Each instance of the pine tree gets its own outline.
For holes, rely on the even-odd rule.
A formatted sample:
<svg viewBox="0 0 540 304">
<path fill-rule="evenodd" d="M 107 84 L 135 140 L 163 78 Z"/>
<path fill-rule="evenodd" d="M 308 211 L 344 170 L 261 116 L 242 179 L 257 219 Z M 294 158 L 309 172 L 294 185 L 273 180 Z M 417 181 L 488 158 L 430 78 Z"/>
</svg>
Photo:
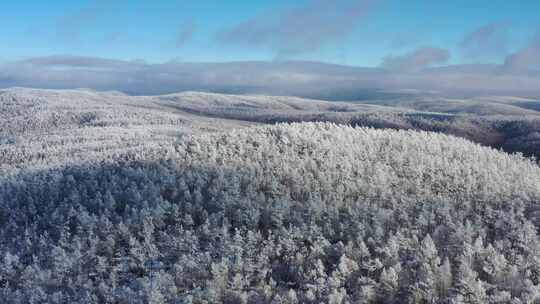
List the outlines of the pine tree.
<svg viewBox="0 0 540 304">
<path fill-rule="evenodd" d="M 399 286 L 399 279 L 397 274 L 393 267 L 387 269 L 383 269 L 379 280 L 378 297 L 383 303 L 394 303 Z"/>
<path fill-rule="evenodd" d="M 478 276 L 476 272 L 471 268 L 466 260 L 462 256 L 455 280 L 452 301 L 456 303 L 476 304 L 485 303 L 487 299 L 486 292 L 484 285 L 482 281 L 478 280 Z"/>
<path fill-rule="evenodd" d="M 451 266 L 449 259 L 446 257 L 441 265 L 438 269 L 437 276 L 437 292 L 440 300 L 443 300 L 449 297 L 450 293 L 451 285 L 452 287 L 453 278 Z"/>
</svg>

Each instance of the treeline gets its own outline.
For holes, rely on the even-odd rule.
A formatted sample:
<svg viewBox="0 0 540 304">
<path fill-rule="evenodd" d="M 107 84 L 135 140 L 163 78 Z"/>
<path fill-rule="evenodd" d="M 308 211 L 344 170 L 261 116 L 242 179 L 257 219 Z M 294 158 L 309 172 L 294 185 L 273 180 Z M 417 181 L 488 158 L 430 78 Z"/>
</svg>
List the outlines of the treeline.
<svg viewBox="0 0 540 304">
<path fill-rule="evenodd" d="M 236 111 L 228 112 L 219 112 L 218 116 L 267 123 L 318 122 L 330 122 L 361 127 L 370 127 L 380 129 L 411 130 L 437 132 L 465 138 L 475 142 L 511 153 L 522 153 L 527 156 L 540 159 L 540 118 L 533 116 L 518 117 L 514 116 L 478 116 L 474 115 L 426 113 L 418 112 L 380 111 L 376 110 L 363 112 L 353 112 L 336 108 L 326 112 L 303 112 L 299 111 L 275 112 L 268 113 L 262 112 L 257 113 L 253 112 L 240 113 Z"/>
<path fill-rule="evenodd" d="M 31 170 L 0 178 L 0 296 L 5 303 L 536 303 L 540 298 L 540 244 L 537 230 L 540 193 L 540 168 L 531 160 L 481 147 L 462 139 L 424 132 L 378 130 L 322 124 L 292 124 L 191 137 L 175 145 L 167 157 L 150 161 L 119 156 L 102 163 L 40 171 Z"/>
<path fill-rule="evenodd" d="M 388 128 L 392 129 L 426 131 L 437 132 L 462 137 L 484 145 L 503 150 L 511 153 L 518 152 L 531 157 L 540 158 L 540 118 L 534 115 L 524 116 L 498 115 L 480 115 L 460 113 L 452 114 L 426 112 L 373 105 L 349 103 L 339 103 L 319 105 L 314 101 L 315 106 L 308 107 L 310 101 L 303 101 L 294 107 L 283 109 L 277 107 L 273 108 L 270 103 L 266 108 L 260 104 L 252 105 L 240 103 L 241 95 L 225 99 L 228 103 L 219 99 L 223 104 L 216 102 L 212 103 L 208 102 L 198 105 L 194 102 L 187 103 L 179 98 L 177 107 L 183 111 L 199 115 L 265 123 L 320 122 L 329 122 L 382 129 Z M 228 95 L 218 95 L 213 98 L 226 98 Z M 259 97 L 259 99 L 267 98 L 269 102 L 273 101 L 272 97 Z M 240 99 L 237 103 L 233 103 L 234 98 Z M 199 99 L 205 96 L 196 95 Z"/>
<path fill-rule="evenodd" d="M 426 112 L 396 107 L 353 103 L 317 101 L 291 97 L 230 95 L 190 92 L 154 97 L 140 97 L 78 90 L 70 91 L 11 89 L 0 93 L 0 171 L 7 171 L 6 166 L 13 157 L 14 163 L 25 158 L 23 154 L 36 153 L 47 162 L 51 152 L 70 158 L 74 151 L 89 151 L 97 155 L 103 152 L 99 146 L 103 142 L 105 157 L 116 152 L 112 146 L 124 151 L 138 145 L 167 143 L 185 133 L 199 133 L 248 126 L 251 122 L 269 124 L 299 122 L 327 122 L 382 129 L 416 130 L 437 132 L 462 137 L 487 146 L 513 153 L 517 152 L 540 159 L 540 117 L 533 115 L 526 116 L 490 115 L 498 111 L 488 111 L 486 115 L 466 114 L 450 107 L 451 114 Z M 442 100 L 438 102 L 431 101 L 431 105 L 440 105 L 444 109 L 451 101 Z M 410 103 L 422 102 L 422 96 L 410 96 Z M 68 149 L 56 143 L 60 140 L 67 141 L 66 146 L 76 146 Z M 395 104 L 412 106 L 404 101 Z M 537 103 L 529 102 L 531 107 Z M 39 144 L 45 145 L 41 150 Z"/>
</svg>

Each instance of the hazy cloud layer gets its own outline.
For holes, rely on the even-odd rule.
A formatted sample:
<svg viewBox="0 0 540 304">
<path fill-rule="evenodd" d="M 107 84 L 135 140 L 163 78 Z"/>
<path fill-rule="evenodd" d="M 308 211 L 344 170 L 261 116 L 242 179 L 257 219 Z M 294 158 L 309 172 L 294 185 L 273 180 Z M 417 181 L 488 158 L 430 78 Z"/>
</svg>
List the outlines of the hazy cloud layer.
<svg viewBox="0 0 540 304">
<path fill-rule="evenodd" d="M 264 62 L 194 63 L 171 62 L 160 64 L 150 64 L 143 61 L 126 61 L 88 57 L 64 56 L 51 56 L 31 59 L 0 65 L 0 87 L 20 86 L 46 88 L 91 88 L 99 90 L 118 90 L 133 94 L 159 94 L 190 90 L 195 90 L 236 93 L 251 93 L 289 95 L 331 99 L 356 99 L 365 97 L 366 93 L 374 89 L 385 90 L 405 89 L 434 90 L 450 94 L 498 94 L 524 96 L 540 96 L 540 73 L 520 70 L 508 72 L 505 65 L 459 65 L 424 69 L 411 72 L 403 70 L 392 71 L 384 69 L 351 67 L 311 62 L 286 61 Z M 506 61 L 515 61 L 518 66 L 532 61 L 533 46 L 516 54 Z M 420 66 L 425 66 L 425 60 L 421 60 Z"/>
<path fill-rule="evenodd" d="M 508 43 L 508 31 L 510 26 L 509 22 L 494 22 L 481 27 L 474 31 L 466 35 L 460 44 L 465 56 L 476 59 L 491 55 L 499 55 L 503 54 L 507 51 Z"/>
<path fill-rule="evenodd" d="M 275 51 L 278 57 L 282 57 L 317 50 L 331 42 L 335 42 L 345 37 L 361 23 L 373 0 L 337 0 L 333 1 L 323 0 L 311 0 L 308 4 L 275 14 L 258 16 L 241 23 L 229 30 L 218 34 L 218 41 L 246 46 L 267 48 Z"/>
<path fill-rule="evenodd" d="M 423 47 L 412 52 L 401 56 L 386 56 L 383 60 L 381 67 L 392 70 L 407 71 L 417 71 L 436 64 L 441 64 L 447 62 L 450 57 L 449 51 L 444 49 L 431 47 Z"/>
<path fill-rule="evenodd" d="M 526 71 L 531 70 L 535 70 L 540 71 L 540 33 L 536 38 L 531 41 L 528 46 L 514 54 L 510 55 L 506 57 L 504 65 L 507 71 L 513 72 L 513 73 Z"/>
</svg>

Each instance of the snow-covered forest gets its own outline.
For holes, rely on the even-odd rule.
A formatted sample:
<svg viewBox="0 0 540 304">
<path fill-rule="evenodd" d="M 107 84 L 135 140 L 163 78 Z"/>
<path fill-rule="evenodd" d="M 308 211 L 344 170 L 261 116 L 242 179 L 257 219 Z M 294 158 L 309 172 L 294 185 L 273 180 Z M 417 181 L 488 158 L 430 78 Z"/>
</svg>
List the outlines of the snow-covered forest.
<svg viewBox="0 0 540 304">
<path fill-rule="evenodd" d="M 326 122 L 383 129 L 432 131 L 462 137 L 481 144 L 509 152 L 519 152 L 540 158 L 540 111 L 519 112 L 520 106 L 537 110 L 539 102 L 493 96 L 494 101 L 480 100 L 451 100 L 407 95 L 388 100 L 366 100 L 359 102 L 333 102 L 305 99 L 295 97 L 234 95 L 190 92 L 158 96 L 130 96 L 117 92 L 100 92 L 88 90 L 46 90 L 13 88 L 0 91 L 0 172 L 10 173 L 19 168 L 30 167 L 40 168 L 69 163 L 91 162 L 110 156 L 121 155 L 135 151 L 134 155 L 161 153 L 163 147 L 187 134 L 212 132 L 245 127 L 257 124 L 269 124 L 295 122 Z M 406 101 L 411 98 L 418 99 L 416 103 Z M 480 112 L 478 103 L 484 104 Z"/>
<path fill-rule="evenodd" d="M 533 303 L 540 298 L 540 241 L 538 236 L 540 188 L 540 167 L 532 160 L 482 147 L 463 139 L 427 132 L 380 130 L 342 126 L 326 123 L 305 123 L 188 135 L 169 143 L 156 155 L 135 157 L 136 153 L 108 155 L 101 160 L 66 166 L 30 167 L 0 177 L 0 296 L 7 303 L 458 303 Z"/>
<path fill-rule="evenodd" d="M 449 1 L 410 0 L 190 1 L 27 0 L 0 2 L 0 129 L 0 304 L 540 304 L 540 0 L 505 1 L 501 0 Z"/>
</svg>

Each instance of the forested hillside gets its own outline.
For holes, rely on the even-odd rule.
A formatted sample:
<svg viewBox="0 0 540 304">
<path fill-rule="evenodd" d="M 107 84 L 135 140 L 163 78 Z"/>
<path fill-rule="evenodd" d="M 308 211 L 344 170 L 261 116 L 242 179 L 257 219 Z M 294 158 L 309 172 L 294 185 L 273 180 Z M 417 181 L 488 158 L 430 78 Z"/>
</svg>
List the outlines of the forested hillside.
<svg viewBox="0 0 540 304">
<path fill-rule="evenodd" d="M 141 158 L 163 153 L 166 147 L 186 134 L 215 131 L 250 125 L 250 123 L 216 118 L 208 118 L 170 109 L 153 103 L 146 98 L 129 96 L 116 92 L 99 92 L 87 90 L 43 90 L 17 88 L 0 91 L 0 174 L 12 173 L 22 168 L 42 168 L 99 161 L 105 158 L 123 155 L 130 155 Z"/>
<path fill-rule="evenodd" d="M 142 156 L 132 149 L 129 154 L 108 154 L 99 161 L 88 161 L 79 165 L 28 167 L 0 177 L 0 296 L 5 303 L 534 303 L 540 299 L 540 243 L 539 236 L 540 167 L 533 160 L 483 147 L 463 139 L 436 133 L 355 128 L 327 123 L 305 123 L 251 128 L 203 134 L 184 134 L 180 140 L 164 142 L 158 153 Z"/>
<path fill-rule="evenodd" d="M 126 1 L 122 0 L 0 1 L 0 150 L 0 304 L 540 304 L 540 0 L 450 1 L 408 0 Z"/>
<path fill-rule="evenodd" d="M 438 132 L 465 138 L 481 144 L 510 152 L 520 152 L 540 159 L 540 113 L 534 110 L 538 102 L 528 99 L 504 97 L 486 97 L 460 100 L 436 98 L 431 95 L 397 95 L 378 100 L 364 100 L 360 102 L 333 102 L 292 97 L 235 95 L 189 92 L 158 96 L 130 96 L 117 92 L 99 92 L 87 90 L 45 90 L 14 88 L 0 91 L 0 171 L 13 171 L 13 167 L 23 167 L 29 162 L 38 167 L 62 164 L 67 159 L 75 163 L 95 160 L 103 156 L 120 155 L 135 150 L 140 154 L 161 149 L 162 144 L 177 140 L 186 134 L 211 132 L 260 124 L 273 124 L 283 122 L 330 122 L 357 126 Z M 508 105 L 515 107 L 510 111 L 498 111 Z M 480 104 L 484 109 L 480 112 L 473 110 Z"/>
</svg>

